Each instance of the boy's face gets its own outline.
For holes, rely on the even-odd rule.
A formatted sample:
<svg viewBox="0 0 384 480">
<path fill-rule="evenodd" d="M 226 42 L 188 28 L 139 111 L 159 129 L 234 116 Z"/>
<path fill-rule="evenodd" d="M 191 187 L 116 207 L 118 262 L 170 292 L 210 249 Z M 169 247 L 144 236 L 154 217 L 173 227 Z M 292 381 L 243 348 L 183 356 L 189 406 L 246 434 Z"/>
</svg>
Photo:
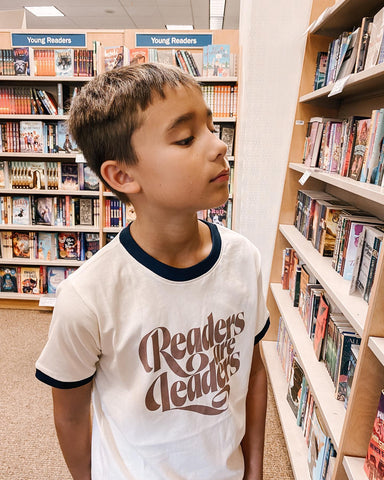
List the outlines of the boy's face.
<svg viewBox="0 0 384 480">
<path fill-rule="evenodd" d="M 143 123 L 132 135 L 132 144 L 138 159 L 138 164 L 129 167 L 141 189 L 136 200 L 143 199 L 147 206 L 159 207 L 166 210 L 193 213 L 199 210 L 215 207 L 224 204 L 228 197 L 229 166 L 225 156 L 227 147 L 214 133 L 212 116 L 199 89 L 181 87 L 173 88 L 166 87 L 164 91 L 166 98 L 156 97 L 153 102 L 143 113 Z"/>
</svg>

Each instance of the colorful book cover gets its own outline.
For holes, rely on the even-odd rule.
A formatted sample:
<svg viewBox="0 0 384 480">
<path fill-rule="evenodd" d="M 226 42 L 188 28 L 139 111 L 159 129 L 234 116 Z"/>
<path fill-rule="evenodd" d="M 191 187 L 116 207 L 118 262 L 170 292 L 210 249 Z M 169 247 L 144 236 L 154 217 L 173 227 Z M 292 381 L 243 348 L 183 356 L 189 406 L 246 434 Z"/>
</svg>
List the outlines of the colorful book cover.
<svg viewBox="0 0 384 480">
<path fill-rule="evenodd" d="M 218 44 L 214 45 L 207 45 L 207 76 L 215 76 L 224 77 L 229 76 L 230 68 L 230 46 L 225 44 Z"/>
<path fill-rule="evenodd" d="M 380 397 L 377 411 L 370 440 L 368 445 L 368 449 L 364 464 L 364 470 L 369 479 L 379 479 L 383 478 L 384 466 L 384 395 L 384 391 L 381 391 Z"/>
<path fill-rule="evenodd" d="M 351 160 L 351 164 L 349 173 L 349 177 L 355 180 L 359 180 L 363 163 L 365 152 L 368 145 L 369 133 L 370 132 L 371 118 L 366 119 L 358 120 L 357 125 L 355 143 L 353 151 L 353 155 Z"/>
<path fill-rule="evenodd" d="M 124 53 L 126 53 L 123 46 L 117 46 L 113 47 L 104 47 L 104 66 L 106 72 L 121 67 L 126 63 L 124 57 Z"/>
<path fill-rule="evenodd" d="M 97 176 L 93 171 L 88 165 L 84 164 L 83 170 L 84 174 L 84 186 L 83 190 L 98 191 L 99 189 L 99 180 Z"/>
<path fill-rule="evenodd" d="M 320 300 L 316 321 L 315 334 L 314 333 L 313 345 L 316 357 L 319 361 L 321 359 L 322 349 L 324 339 L 327 325 L 329 311 L 329 307 L 327 302 L 325 299 L 324 295 L 321 295 Z"/>
<path fill-rule="evenodd" d="M 56 260 L 57 258 L 57 232 L 38 232 L 38 256 L 37 254 L 39 260 L 43 260 L 47 261 Z"/>
<path fill-rule="evenodd" d="M 218 207 L 209 209 L 208 212 L 207 220 L 208 222 L 227 227 L 227 203 Z"/>
<path fill-rule="evenodd" d="M 148 48 L 132 48 L 130 49 L 129 50 L 130 60 L 130 64 L 141 64 L 146 63 L 148 62 L 149 54 Z"/>
<path fill-rule="evenodd" d="M 71 233 L 67 232 L 58 232 L 58 244 L 59 258 L 69 260 L 80 260 L 80 246 L 79 233 L 75 232 Z"/>
<path fill-rule="evenodd" d="M 68 48 L 66 49 L 55 49 L 55 72 L 57 76 L 74 76 L 74 52 L 72 48 Z"/>
<path fill-rule="evenodd" d="M 339 349 L 340 349 L 338 367 L 338 372 L 336 372 L 336 397 L 338 400 L 345 401 L 346 396 L 347 392 L 348 374 L 348 370 L 351 353 L 351 347 L 355 344 L 359 345 L 361 343 L 361 339 L 357 333 L 353 332 L 343 331 L 342 326 L 338 329 L 340 330 Z"/>
<path fill-rule="evenodd" d="M 20 269 L 20 293 L 31 294 L 40 294 L 40 267 L 33 267 L 21 266 Z"/>
<path fill-rule="evenodd" d="M 5 188 L 5 164 L 2 160 L 0 163 L 0 188 Z M 1 137 L 1 132 L 0 134 L 0 139 Z M 1 149 L 0 147 L 0 151 L 1 153 Z"/>
<path fill-rule="evenodd" d="M 30 204 L 30 196 L 13 196 L 12 199 L 12 223 L 15 225 L 31 225 Z"/>
<path fill-rule="evenodd" d="M 302 390 L 301 390 L 304 374 L 303 370 L 298 361 L 296 355 L 293 359 L 292 364 L 290 376 L 288 385 L 287 400 L 291 408 L 296 419 L 298 415 L 298 411 Z"/>
<path fill-rule="evenodd" d="M 97 253 L 99 251 L 100 247 L 100 243 L 99 234 L 97 233 L 84 233 L 84 259 L 87 260 Z"/>
<path fill-rule="evenodd" d="M 93 225 L 93 199 L 91 198 L 80 198 L 79 203 L 79 224 L 82 225 L 89 225 L 89 226 Z"/>
<path fill-rule="evenodd" d="M 35 223 L 38 225 L 54 225 L 53 212 L 53 197 L 38 197 L 35 201 Z"/>
<path fill-rule="evenodd" d="M 327 451 L 330 447 L 330 439 L 327 435 L 324 427 L 320 419 L 318 407 L 315 404 L 311 422 L 311 428 L 309 436 L 308 459 L 308 464 L 312 480 L 322 480 L 322 474 Z"/>
<path fill-rule="evenodd" d="M 30 258 L 30 251 L 31 241 L 29 232 L 13 232 L 12 236 L 13 256 L 15 258 Z"/>
<path fill-rule="evenodd" d="M 0 292 L 11 292 L 18 293 L 17 282 L 17 271 L 16 267 L 10 266 L 0 266 Z"/>
<path fill-rule="evenodd" d="M 66 190 L 79 190 L 78 165 L 76 163 L 61 163 L 61 189 Z"/>
<path fill-rule="evenodd" d="M 58 121 L 57 123 L 56 136 L 57 134 L 56 143 L 57 143 L 56 148 L 58 152 L 71 153 L 78 150 L 77 144 L 74 140 L 70 135 L 65 121 Z"/>
<path fill-rule="evenodd" d="M 43 122 L 39 121 L 33 121 L 22 120 L 20 123 L 20 142 L 21 152 L 34 153 L 43 153 Z"/>
<path fill-rule="evenodd" d="M 16 76 L 23 75 L 30 75 L 30 64 L 29 51 L 29 47 L 16 47 L 13 49 L 14 57 L 14 71 Z"/>
<path fill-rule="evenodd" d="M 47 267 L 47 292 L 51 294 L 55 294 L 58 286 L 66 277 L 66 267 L 54 266 L 50 267 Z"/>
</svg>

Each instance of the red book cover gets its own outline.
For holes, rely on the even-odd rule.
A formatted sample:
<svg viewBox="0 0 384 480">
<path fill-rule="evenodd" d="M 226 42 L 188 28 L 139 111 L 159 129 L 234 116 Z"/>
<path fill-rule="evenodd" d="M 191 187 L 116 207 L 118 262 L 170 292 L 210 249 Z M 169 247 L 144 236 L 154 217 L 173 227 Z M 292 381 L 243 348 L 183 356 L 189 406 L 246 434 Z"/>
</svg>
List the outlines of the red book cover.
<svg viewBox="0 0 384 480">
<path fill-rule="evenodd" d="M 329 307 L 323 295 L 321 295 L 317 317 L 316 322 L 315 333 L 313 341 L 314 351 L 315 349 L 315 354 L 318 360 L 321 360 L 322 347 L 326 329 L 327 325 L 329 311 Z"/>
<path fill-rule="evenodd" d="M 368 445 L 368 449 L 364 465 L 364 469 L 369 479 L 380 479 L 384 478 L 384 391 L 382 391 L 380 395 L 379 403 L 375 420 L 374 421 L 373 429 L 370 440 Z"/>
</svg>

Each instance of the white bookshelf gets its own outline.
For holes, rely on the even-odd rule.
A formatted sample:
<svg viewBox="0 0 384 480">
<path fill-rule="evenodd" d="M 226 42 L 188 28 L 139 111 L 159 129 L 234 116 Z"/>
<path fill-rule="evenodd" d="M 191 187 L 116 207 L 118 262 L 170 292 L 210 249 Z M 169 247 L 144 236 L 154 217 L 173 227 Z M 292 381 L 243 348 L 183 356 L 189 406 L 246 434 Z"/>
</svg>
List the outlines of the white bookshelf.
<svg viewBox="0 0 384 480">
<path fill-rule="evenodd" d="M 294 163 L 290 163 L 289 168 L 296 171 L 304 173 L 306 172 L 310 172 L 311 177 L 318 179 L 328 184 L 347 191 L 351 191 L 355 194 L 382 205 L 384 205 L 384 187 L 360 182 L 347 177 L 344 177 L 335 173 L 328 173 L 318 168 L 307 168 L 304 164 Z"/>
<path fill-rule="evenodd" d="M 375 355 L 382 365 L 384 365 L 384 338 L 380 337 L 369 337 L 368 344 L 368 345 L 371 350 Z"/>
<path fill-rule="evenodd" d="M 41 153 L 19 152 L 0 152 L 0 158 L 12 158 L 21 159 L 23 158 L 28 159 L 31 161 L 39 161 L 39 159 L 47 160 L 48 159 L 51 161 L 67 159 L 69 160 L 73 160 L 77 157 L 75 153 L 71 154 L 65 153 Z"/>
<path fill-rule="evenodd" d="M 8 224 L 0 225 L 0 230 L 4 230 L 9 231 L 9 230 L 16 231 L 38 231 L 61 232 L 83 232 L 88 233 L 99 232 L 99 227 L 95 226 L 88 226 L 78 225 L 68 226 L 46 225 L 48 226 L 42 225 L 24 225 Z"/>
<path fill-rule="evenodd" d="M 59 115 L 37 114 L 1 114 L 0 116 L 0 120 L 4 120 L 17 121 L 24 120 L 45 121 L 43 120 L 52 121 L 65 120 L 69 117 L 66 115 Z"/>
<path fill-rule="evenodd" d="M 25 258 L 12 258 L 8 259 L 6 258 L 2 258 L 1 261 L 2 264 L 10 265 L 25 266 L 38 266 L 42 265 L 47 266 L 53 266 L 58 267 L 56 266 L 71 267 L 78 267 L 82 265 L 85 261 L 69 260 L 62 260 L 64 259 L 52 260 L 31 259 Z"/>
<path fill-rule="evenodd" d="M 263 356 L 279 414 L 281 424 L 284 435 L 293 472 L 296 480 L 310 480 L 310 475 L 307 463 L 308 450 L 305 441 L 301 428 L 296 424 L 296 420 L 292 411 L 286 399 L 288 385 L 283 372 L 281 363 L 276 348 L 276 342 L 262 341 L 261 344 Z"/>
<path fill-rule="evenodd" d="M 297 308 L 293 307 L 293 303 L 288 291 L 282 289 L 281 284 L 271 284 L 271 290 L 275 299 L 280 312 L 284 320 L 288 333 L 298 357 L 299 362 L 302 367 L 317 405 L 321 412 L 328 433 L 332 440 L 334 446 L 337 450 L 340 442 L 342 427 L 345 417 L 345 412 L 344 403 L 335 398 L 335 388 L 324 363 L 317 360 L 314 351 L 313 344 L 306 330 L 305 326 Z"/>
<path fill-rule="evenodd" d="M 33 195 L 36 196 L 72 196 L 77 197 L 81 196 L 92 197 L 99 197 L 99 191 L 83 190 L 60 190 L 28 189 L 4 189 L 0 188 L 0 196 L 8 195 L 23 196 Z"/>
<path fill-rule="evenodd" d="M 303 261 L 314 275 L 326 291 L 328 296 L 345 316 L 359 335 L 363 334 L 364 325 L 368 310 L 368 305 L 359 294 L 349 295 L 350 282 L 346 280 L 332 268 L 331 263 L 332 259 L 324 257 L 313 247 L 312 243 L 305 238 L 293 225 L 279 225 L 280 231 L 296 251 L 298 255 Z"/>
<path fill-rule="evenodd" d="M 343 465 L 349 480 L 369 480 L 363 468 L 365 458 L 346 456 L 343 459 Z"/>
</svg>

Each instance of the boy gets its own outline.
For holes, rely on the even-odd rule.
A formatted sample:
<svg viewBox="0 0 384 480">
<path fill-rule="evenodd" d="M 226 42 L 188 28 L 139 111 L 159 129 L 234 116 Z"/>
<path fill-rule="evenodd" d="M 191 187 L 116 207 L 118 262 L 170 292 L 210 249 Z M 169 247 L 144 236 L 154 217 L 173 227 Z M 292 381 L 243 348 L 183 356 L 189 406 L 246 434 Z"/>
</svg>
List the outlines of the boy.
<svg viewBox="0 0 384 480">
<path fill-rule="evenodd" d="M 120 68 L 99 76 L 87 85 L 72 103 L 69 122 L 70 132 L 93 170 L 121 200 L 133 202 L 137 218 L 111 242 L 60 285 L 48 341 L 36 365 L 38 378 L 53 387 L 55 425 L 64 456 L 74 480 L 141 480 L 174 479 L 219 480 L 261 480 L 266 400 L 266 375 L 260 356 L 258 342 L 266 332 L 269 322 L 262 293 L 259 253 L 249 241 L 232 231 L 197 219 L 197 211 L 221 205 L 227 200 L 229 172 L 225 144 L 214 135 L 212 116 L 194 79 L 179 69 L 158 64 L 145 64 Z M 91 393 L 93 410 L 92 433 L 90 419 Z"/>
</svg>

